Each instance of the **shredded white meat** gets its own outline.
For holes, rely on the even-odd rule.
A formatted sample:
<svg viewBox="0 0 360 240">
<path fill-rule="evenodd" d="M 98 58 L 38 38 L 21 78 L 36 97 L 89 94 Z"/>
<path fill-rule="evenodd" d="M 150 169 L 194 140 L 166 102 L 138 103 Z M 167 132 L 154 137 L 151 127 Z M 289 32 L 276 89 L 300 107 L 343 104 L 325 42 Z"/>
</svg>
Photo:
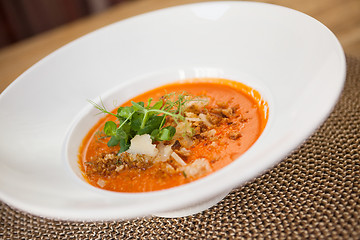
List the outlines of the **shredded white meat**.
<svg viewBox="0 0 360 240">
<path fill-rule="evenodd" d="M 161 142 L 157 147 L 158 149 L 158 153 L 155 158 L 154 161 L 157 162 L 166 162 L 169 158 L 173 151 L 171 147 L 171 145 L 165 145 Z"/>
<path fill-rule="evenodd" d="M 186 103 L 185 110 L 185 121 L 175 122 L 170 121 L 169 125 L 175 126 L 176 130 L 172 140 L 162 142 L 152 142 L 150 134 L 137 135 L 131 140 L 130 147 L 127 151 L 121 154 L 111 153 L 99 157 L 97 164 L 93 171 L 100 171 L 105 176 L 109 175 L 113 171 L 119 172 L 131 168 L 147 169 L 156 163 L 161 166 L 162 170 L 168 173 L 183 172 L 186 177 L 200 177 L 212 171 L 209 161 L 205 158 L 199 158 L 189 164 L 191 153 L 191 146 L 196 143 L 205 139 L 206 143 L 212 147 L 217 147 L 216 138 L 217 140 L 217 132 L 214 128 L 221 122 L 226 122 L 229 118 L 236 110 L 227 106 L 229 105 L 220 104 L 210 112 L 204 108 L 206 101 L 191 101 Z M 104 187 L 107 183 L 100 178 L 97 183 L 100 187 Z M 237 139 L 240 134 L 228 136 L 231 139 Z M 106 164 L 108 170 L 104 172 L 101 167 Z M 227 123 L 233 124 L 229 120 Z"/>
<path fill-rule="evenodd" d="M 166 162 L 165 169 L 168 173 L 172 173 L 176 172 L 175 168 L 169 164 L 167 163 Z"/>
<path fill-rule="evenodd" d="M 97 183 L 100 187 L 104 187 L 106 184 L 106 182 L 102 179 L 98 179 Z"/>
<path fill-rule="evenodd" d="M 204 124 L 208 127 L 212 127 L 213 126 L 208 120 L 205 114 L 200 113 L 199 116 L 199 117 Z"/>
<path fill-rule="evenodd" d="M 185 103 L 185 111 L 191 108 L 200 109 L 204 107 L 208 102 L 208 98 L 204 98 L 203 101 L 190 101 Z"/>
<path fill-rule="evenodd" d="M 199 118 L 191 118 L 187 117 L 186 119 L 187 121 L 198 122 L 202 120 Z"/>
<path fill-rule="evenodd" d="M 183 171 L 187 177 L 197 177 L 203 175 L 212 171 L 209 162 L 204 158 L 199 158 L 201 159 L 197 159 L 192 163 L 182 168 Z"/>
<path fill-rule="evenodd" d="M 182 166 L 186 166 L 186 164 L 180 156 L 174 152 L 171 154 L 171 158 L 172 156 L 173 158 L 176 162 Z"/>
</svg>

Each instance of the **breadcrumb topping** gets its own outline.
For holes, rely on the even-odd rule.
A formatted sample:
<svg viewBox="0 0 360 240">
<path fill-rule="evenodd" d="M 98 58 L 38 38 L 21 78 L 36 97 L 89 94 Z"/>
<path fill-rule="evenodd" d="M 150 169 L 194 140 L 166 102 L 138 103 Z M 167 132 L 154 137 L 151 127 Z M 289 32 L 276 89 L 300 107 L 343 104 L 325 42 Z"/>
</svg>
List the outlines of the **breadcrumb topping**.
<svg viewBox="0 0 360 240">
<path fill-rule="evenodd" d="M 128 169 L 136 169 L 145 170 L 157 164 L 160 170 L 170 174 L 177 173 L 183 173 L 184 177 L 189 178 L 196 178 L 212 172 L 211 165 L 211 159 L 201 158 L 188 162 L 188 158 L 191 154 L 191 147 L 200 143 L 208 144 L 213 147 L 217 146 L 217 142 L 221 134 L 216 130 L 219 125 L 225 125 L 233 130 L 226 137 L 232 140 L 237 140 L 242 137 L 238 125 L 249 121 L 241 116 L 239 105 L 230 107 L 228 103 L 218 103 L 213 107 L 206 107 L 205 101 L 193 102 L 186 105 L 184 111 L 185 121 L 177 122 L 171 118 L 167 118 L 164 126 L 173 126 L 177 129 L 172 141 L 155 142 L 151 143 L 150 135 L 146 134 L 139 136 L 134 140 L 132 140 L 130 148 L 128 151 L 118 154 L 115 152 L 99 154 L 85 163 L 85 173 L 88 175 L 96 174 L 105 177 L 119 173 Z M 98 185 L 103 185 L 103 182 L 99 182 Z M 238 119 L 234 122 L 232 119 Z"/>
</svg>

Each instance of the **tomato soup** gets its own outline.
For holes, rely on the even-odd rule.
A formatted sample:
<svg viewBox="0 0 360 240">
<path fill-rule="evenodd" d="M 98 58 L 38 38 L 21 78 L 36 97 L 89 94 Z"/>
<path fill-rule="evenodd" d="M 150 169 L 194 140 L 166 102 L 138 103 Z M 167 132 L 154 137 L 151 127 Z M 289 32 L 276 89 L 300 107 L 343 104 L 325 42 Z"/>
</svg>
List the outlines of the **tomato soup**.
<svg viewBox="0 0 360 240">
<path fill-rule="evenodd" d="M 99 121 L 86 135 L 79 150 L 79 165 L 83 173 L 84 178 L 93 186 L 107 190 L 121 192 L 143 192 L 160 190 L 185 184 L 208 175 L 231 163 L 252 146 L 259 137 L 267 124 L 268 106 L 257 91 L 241 83 L 225 79 L 217 79 L 203 78 L 174 83 L 162 86 L 139 95 L 121 105 L 123 107 L 142 101 L 145 109 L 148 102 L 148 109 L 157 109 L 145 117 L 139 113 L 134 113 L 137 107 L 122 109 L 129 110 L 132 115 L 126 115 L 122 118 L 117 119 L 116 115 L 117 109 L 112 111 L 113 115 L 108 114 Z M 161 120 L 161 125 L 150 134 L 141 134 L 132 138 L 130 148 L 126 151 L 121 151 L 122 143 L 109 147 L 110 136 L 104 133 L 104 127 L 107 121 L 115 122 L 112 134 L 116 134 L 122 123 L 127 124 L 131 127 L 135 126 L 136 116 L 141 116 L 144 124 L 148 116 L 154 116 L 154 113 L 159 114 L 156 119 L 150 121 Z M 169 97 L 169 93 L 183 97 L 184 101 L 169 101 L 170 105 L 183 104 L 183 108 L 179 110 L 169 110 L 179 118 L 174 120 L 170 114 L 165 116 L 162 111 L 166 109 L 164 104 L 160 107 L 165 95 Z M 149 101 L 150 97 L 159 106 L 153 107 Z M 142 152 L 142 146 L 151 150 Z M 166 126 L 169 130 L 158 133 Z M 147 113 L 153 111 L 143 110 Z M 154 137 L 157 132 L 159 137 Z M 123 130 L 129 132 L 133 130 Z"/>
</svg>

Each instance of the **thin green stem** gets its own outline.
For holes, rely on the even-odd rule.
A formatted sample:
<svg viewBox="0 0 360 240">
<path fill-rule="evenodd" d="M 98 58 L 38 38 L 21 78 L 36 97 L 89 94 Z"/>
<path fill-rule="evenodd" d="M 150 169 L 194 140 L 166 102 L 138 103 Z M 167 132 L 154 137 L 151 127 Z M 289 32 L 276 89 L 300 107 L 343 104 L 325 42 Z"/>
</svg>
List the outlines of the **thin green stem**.
<svg viewBox="0 0 360 240">
<path fill-rule="evenodd" d="M 144 128 L 146 123 L 148 119 L 148 116 L 149 110 L 143 109 L 144 113 L 144 115 L 141 126 L 140 127 L 142 130 Z"/>
<path fill-rule="evenodd" d="M 117 129 L 121 129 L 121 128 L 132 116 L 135 112 L 132 113 L 128 116 L 130 117 L 128 117 L 124 120 L 125 121 L 121 123 Z"/>
<path fill-rule="evenodd" d="M 101 106 L 93 101 L 89 100 L 87 101 L 90 103 L 97 109 L 101 111 L 103 113 L 112 115 L 116 117 L 117 117 L 117 115 L 110 112 L 106 110 L 105 106 L 103 104 L 102 100 L 100 99 L 102 106 Z"/>
<path fill-rule="evenodd" d="M 184 117 L 178 114 L 174 114 L 167 111 L 165 111 L 158 109 L 160 110 L 156 109 L 150 109 L 152 110 L 148 110 L 148 112 L 153 112 L 162 113 L 166 115 L 168 115 L 174 118 L 179 118 L 183 120 L 184 118 Z"/>
</svg>

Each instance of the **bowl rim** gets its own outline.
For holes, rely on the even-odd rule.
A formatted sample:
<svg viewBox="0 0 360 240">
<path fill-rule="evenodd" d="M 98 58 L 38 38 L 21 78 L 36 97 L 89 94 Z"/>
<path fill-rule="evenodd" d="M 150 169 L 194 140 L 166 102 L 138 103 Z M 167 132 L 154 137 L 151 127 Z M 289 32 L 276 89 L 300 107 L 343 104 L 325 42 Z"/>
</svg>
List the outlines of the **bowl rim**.
<svg viewBox="0 0 360 240">
<path fill-rule="evenodd" d="M 127 80 L 112 88 L 107 90 L 95 99 L 90 100 L 98 104 L 103 104 L 106 106 L 127 87 L 134 85 L 142 86 L 149 82 L 153 83 L 151 79 L 167 79 L 165 82 L 159 81 L 154 85 L 145 87 L 146 90 L 137 91 L 140 93 L 133 93 L 131 98 L 148 91 L 168 84 L 188 82 L 195 82 L 200 79 L 200 82 L 207 78 L 214 79 L 223 79 L 238 82 L 252 88 L 260 94 L 261 100 L 266 102 L 268 112 L 267 113 L 265 126 L 257 140 L 252 144 L 248 150 L 232 162 L 228 168 L 231 168 L 233 162 L 238 161 L 250 149 L 261 139 L 263 135 L 266 135 L 273 121 L 273 114 L 274 110 L 273 105 L 273 97 L 270 91 L 265 86 L 253 79 L 249 80 L 242 77 L 238 77 L 233 73 L 223 73 L 224 69 L 206 68 L 201 68 L 203 72 L 209 69 L 211 73 L 208 78 L 206 73 L 201 76 L 195 76 L 199 68 L 189 69 L 169 69 L 155 73 L 151 73 Z M 89 117 L 95 119 L 93 124 L 87 129 L 85 134 L 89 133 L 89 129 L 105 116 L 103 115 L 94 116 L 94 111 L 96 111 L 92 105 L 88 104 L 82 108 L 80 112 L 74 117 L 65 134 L 62 144 L 61 156 L 62 161 L 72 178 L 75 178 L 77 182 L 89 189 L 90 191 L 94 191 L 100 194 L 111 196 L 142 198 L 151 195 L 157 195 L 157 192 L 166 192 L 171 189 L 175 192 L 177 188 L 193 183 L 194 181 L 174 187 L 170 188 L 146 192 L 121 192 L 111 191 L 99 188 L 92 185 L 85 180 L 83 176 L 79 176 L 72 167 L 76 158 L 76 164 L 79 161 L 78 156 L 70 156 L 70 147 L 73 143 L 71 141 L 74 136 L 76 130 L 83 125 L 83 121 Z M 172 80 L 177 78 L 168 76 L 170 75 L 176 75 L 177 70 L 187 74 L 182 79 Z M 116 102 L 116 107 L 112 106 L 112 110 L 130 99 L 126 98 Z M 215 82 L 211 80 L 206 80 L 203 82 Z M 79 165 L 74 167 L 79 170 Z M 239 81 L 236 79 L 241 79 L 245 81 Z M 78 150 L 81 144 L 78 144 Z M 85 135 L 81 138 L 83 139 Z M 215 173 L 214 171 L 211 175 Z"/>
<path fill-rule="evenodd" d="M 13 206 L 38 215 L 54 218 L 77 220 L 107 220 L 118 219 L 118 215 L 115 211 L 123 208 L 116 208 L 96 210 L 91 214 L 81 210 L 76 213 L 72 213 L 68 211 L 63 211 L 63 209 L 53 209 L 50 213 L 45 206 L 38 206 L 35 210 L 32 205 L 21 201 L 15 198 L 4 194 L 0 191 L 0 195 L 1 199 Z M 286 11 L 290 11 L 312 20 L 317 24 L 327 29 L 341 58 L 342 65 L 339 67 L 342 77 L 338 80 L 344 83 L 346 74 L 346 66 L 345 55 L 339 42 L 331 31 L 319 21 L 301 12 L 285 7 L 267 3 L 253 2 L 214 1 L 216 2 L 206 2 L 187 4 L 162 9 L 134 16 L 120 21 L 124 24 L 136 18 L 145 18 L 155 14 L 174 9 L 182 9 L 190 6 L 212 4 L 225 3 L 233 6 L 246 4 L 270 7 L 271 8 L 281 8 Z M 285 150 L 275 152 L 269 160 L 272 163 L 265 166 L 266 169 L 279 162 L 293 149 L 299 145 L 301 141 L 311 135 L 314 130 L 325 120 L 331 111 L 336 101 L 340 95 L 342 88 L 336 92 L 331 100 L 332 106 L 328 107 L 325 115 L 314 124 L 306 132 L 302 133 L 297 136 L 298 140 L 287 143 Z M 22 74 L 0 94 L 0 102 L 7 94 L 7 93 L 17 86 L 20 82 L 25 81 L 26 75 L 41 65 L 45 62 L 52 58 L 56 57 L 58 52 L 68 49 L 76 43 L 85 39 L 90 35 L 97 34 L 106 29 L 120 22 L 116 22 L 87 34 L 75 40 L 56 50 L 35 64 Z M 158 210 L 162 210 L 170 206 L 163 201 L 164 206 L 154 206 L 160 204 L 145 204 L 132 213 L 129 211 L 125 213 L 132 217 L 148 214 Z M 215 192 L 219 192 L 219 185 L 214 185 L 211 192 L 200 191 L 197 197 L 182 203 L 178 203 L 177 207 L 182 207 L 189 204 L 193 204 L 204 198 L 213 196 Z M 254 171 L 255 165 L 251 171 L 244 177 L 237 179 L 237 183 L 233 182 L 232 185 L 239 185 L 260 174 L 258 170 Z M 167 188 L 165 196 L 164 191 L 156 191 L 156 198 L 161 198 L 168 195 L 176 194 L 178 187 L 176 190 Z M 131 198 L 123 197 L 130 200 L 135 195 L 139 198 L 143 198 L 144 193 L 131 194 Z M 208 176 L 212 179 L 220 175 L 216 172 Z M 202 184 L 205 180 L 201 179 L 195 182 L 198 185 Z M 271 119 L 269 115 L 268 126 Z M 262 135 L 263 136 L 267 128 L 265 128 Z M 149 212 L 148 208 L 152 208 Z"/>
</svg>

